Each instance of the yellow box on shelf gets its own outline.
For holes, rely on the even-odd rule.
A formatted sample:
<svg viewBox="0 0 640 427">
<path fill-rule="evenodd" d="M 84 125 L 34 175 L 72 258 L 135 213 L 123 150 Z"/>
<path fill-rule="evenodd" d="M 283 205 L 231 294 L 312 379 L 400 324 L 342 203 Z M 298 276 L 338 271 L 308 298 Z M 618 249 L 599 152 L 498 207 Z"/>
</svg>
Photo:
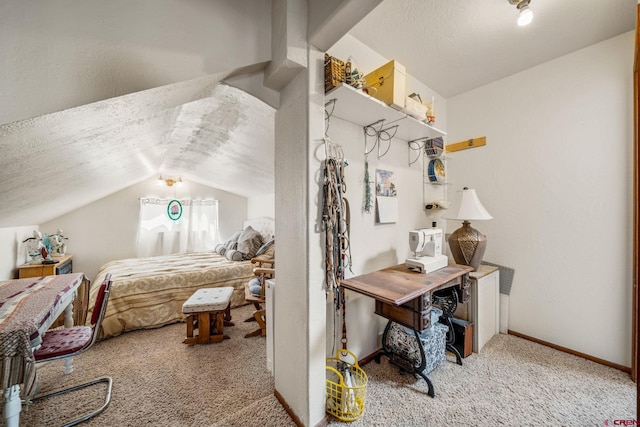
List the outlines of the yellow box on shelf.
<svg viewBox="0 0 640 427">
<path fill-rule="evenodd" d="M 402 110 L 405 108 L 406 90 L 406 68 L 394 59 L 365 76 L 366 84 L 365 88 L 371 96 L 398 110 Z"/>
</svg>

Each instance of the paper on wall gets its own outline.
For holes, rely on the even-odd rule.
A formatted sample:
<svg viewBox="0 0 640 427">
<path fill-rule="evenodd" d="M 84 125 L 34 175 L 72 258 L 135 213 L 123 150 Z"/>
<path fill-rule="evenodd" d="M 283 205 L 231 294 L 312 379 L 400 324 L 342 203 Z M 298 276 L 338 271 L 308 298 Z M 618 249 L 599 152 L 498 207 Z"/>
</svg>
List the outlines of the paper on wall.
<svg viewBox="0 0 640 427">
<path fill-rule="evenodd" d="M 397 197 L 392 197 L 376 196 L 377 204 L 377 217 L 378 223 L 395 223 L 398 218 L 398 201 Z"/>
</svg>

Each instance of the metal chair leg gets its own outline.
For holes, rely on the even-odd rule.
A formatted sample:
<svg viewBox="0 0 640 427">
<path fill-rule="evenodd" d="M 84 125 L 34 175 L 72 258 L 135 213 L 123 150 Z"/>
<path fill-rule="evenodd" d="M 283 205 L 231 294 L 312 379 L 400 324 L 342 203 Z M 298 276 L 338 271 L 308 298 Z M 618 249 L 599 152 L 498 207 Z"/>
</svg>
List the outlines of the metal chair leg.
<svg viewBox="0 0 640 427">
<path fill-rule="evenodd" d="M 57 391 L 48 394 L 35 397 L 30 401 L 34 402 L 61 395 L 88 387 L 100 383 L 107 383 L 107 390 L 104 403 L 100 408 L 88 414 L 64 424 L 63 427 L 69 427 L 74 426 L 87 420 L 103 412 L 109 404 L 111 399 L 112 385 L 112 379 L 109 377 L 101 377 L 91 381 L 71 387 Z"/>
</svg>

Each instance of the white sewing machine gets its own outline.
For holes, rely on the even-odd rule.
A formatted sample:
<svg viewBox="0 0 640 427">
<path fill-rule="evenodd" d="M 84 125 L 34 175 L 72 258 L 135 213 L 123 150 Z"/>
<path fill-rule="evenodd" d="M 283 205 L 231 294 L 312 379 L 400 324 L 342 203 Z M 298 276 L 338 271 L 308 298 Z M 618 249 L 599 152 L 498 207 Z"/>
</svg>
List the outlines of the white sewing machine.
<svg viewBox="0 0 640 427">
<path fill-rule="evenodd" d="M 414 253 L 414 257 L 406 259 L 406 266 L 421 273 L 428 273 L 447 266 L 448 262 L 447 256 L 442 254 L 442 249 L 443 233 L 441 229 L 435 228 L 426 228 L 424 229 L 411 230 L 409 233 L 409 242 L 410 248 Z"/>
</svg>

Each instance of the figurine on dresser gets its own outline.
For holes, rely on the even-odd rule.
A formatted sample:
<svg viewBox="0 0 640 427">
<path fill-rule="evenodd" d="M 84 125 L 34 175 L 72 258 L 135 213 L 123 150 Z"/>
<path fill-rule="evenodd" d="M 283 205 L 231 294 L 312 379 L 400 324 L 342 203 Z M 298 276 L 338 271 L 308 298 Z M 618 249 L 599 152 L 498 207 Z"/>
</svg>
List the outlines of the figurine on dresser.
<svg viewBox="0 0 640 427">
<path fill-rule="evenodd" d="M 32 237 L 27 238 L 23 242 L 26 246 L 26 251 L 29 259 L 26 261 L 30 264 L 39 264 L 46 260 L 51 260 L 51 256 L 64 256 L 66 252 L 66 240 L 69 240 L 63 234 L 63 230 L 57 229 L 55 234 L 51 235 L 43 234 L 38 230 L 34 230 Z"/>
<path fill-rule="evenodd" d="M 61 256 L 65 255 L 66 251 L 66 244 L 65 240 L 68 240 L 63 235 L 63 229 L 57 229 L 55 234 L 51 236 L 50 235 L 53 247 L 53 252 L 54 256 Z"/>
</svg>

